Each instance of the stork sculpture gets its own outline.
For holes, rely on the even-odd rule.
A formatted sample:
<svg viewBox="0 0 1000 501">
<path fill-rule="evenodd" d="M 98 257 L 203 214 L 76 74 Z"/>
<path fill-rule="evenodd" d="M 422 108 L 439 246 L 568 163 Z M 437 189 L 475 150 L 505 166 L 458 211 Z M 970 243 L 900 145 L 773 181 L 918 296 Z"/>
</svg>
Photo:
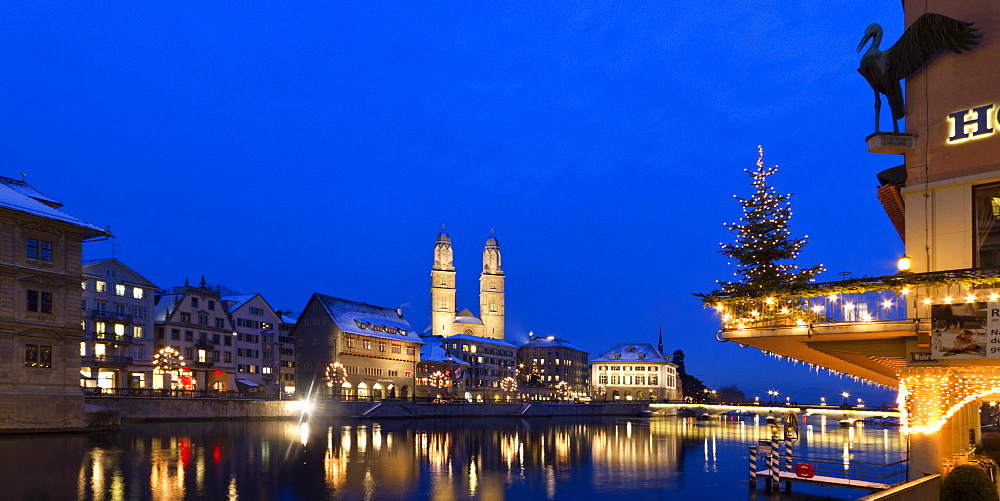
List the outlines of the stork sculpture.
<svg viewBox="0 0 1000 501">
<path fill-rule="evenodd" d="M 980 43 L 978 29 L 970 22 L 959 21 L 936 13 L 925 13 L 909 26 L 897 42 L 885 51 L 878 50 L 883 36 L 882 26 L 875 24 L 869 25 L 856 51 L 860 52 L 870 40 L 874 40 L 862 57 L 858 71 L 873 88 L 875 100 L 875 132 L 879 133 L 879 120 L 881 104 L 880 93 L 885 94 L 892 113 L 894 132 L 899 133 L 898 120 L 905 116 L 905 105 L 900 80 L 908 77 L 921 67 L 938 51 L 946 50 L 958 53 L 971 49 Z"/>
</svg>

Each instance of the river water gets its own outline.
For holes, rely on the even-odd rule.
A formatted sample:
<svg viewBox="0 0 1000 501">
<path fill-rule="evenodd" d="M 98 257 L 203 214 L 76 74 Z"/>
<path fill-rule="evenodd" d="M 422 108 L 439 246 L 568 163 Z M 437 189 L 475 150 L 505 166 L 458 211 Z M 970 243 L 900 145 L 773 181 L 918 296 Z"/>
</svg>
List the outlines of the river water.
<svg viewBox="0 0 1000 501">
<path fill-rule="evenodd" d="M 751 418 L 732 421 L 699 421 L 670 417 L 654 418 L 575 418 L 388 420 L 380 422 L 345 421 L 279 422 L 183 422 L 127 424 L 120 431 L 86 434 L 0 437 L 0 500 L 241 500 L 414 499 L 448 500 L 467 499 L 724 499 L 857 499 L 867 491 L 795 483 L 792 494 L 765 494 L 761 480 L 755 492 L 748 487 L 748 447 L 771 434 L 769 427 Z M 801 439 L 795 445 L 796 456 L 830 458 L 845 470 L 860 462 L 892 463 L 905 455 L 905 440 L 895 428 L 868 427 L 842 428 L 813 415 L 800 424 Z"/>
</svg>

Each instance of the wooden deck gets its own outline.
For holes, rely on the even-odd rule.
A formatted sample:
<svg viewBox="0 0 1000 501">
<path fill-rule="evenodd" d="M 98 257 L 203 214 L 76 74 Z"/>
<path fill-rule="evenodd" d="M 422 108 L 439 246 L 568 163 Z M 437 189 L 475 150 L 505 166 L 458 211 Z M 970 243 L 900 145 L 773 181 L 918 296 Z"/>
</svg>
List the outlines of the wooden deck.
<svg viewBox="0 0 1000 501">
<path fill-rule="evenodd" d="M 779 474 L 780 481 L 790 481 L 808 483 L 819 485 L 852 488 L 873 491 L 880 491 L 888 488 L 893 484 L 888 484 L 836 477 L 832 477 L 816 475 L 810 478 L 799 477 L 792 472 L 782 471 Z M 757 480 L 767 480 L 772 479 L 771 474 L 768 470 L 757 471 Z"/>
</svg>

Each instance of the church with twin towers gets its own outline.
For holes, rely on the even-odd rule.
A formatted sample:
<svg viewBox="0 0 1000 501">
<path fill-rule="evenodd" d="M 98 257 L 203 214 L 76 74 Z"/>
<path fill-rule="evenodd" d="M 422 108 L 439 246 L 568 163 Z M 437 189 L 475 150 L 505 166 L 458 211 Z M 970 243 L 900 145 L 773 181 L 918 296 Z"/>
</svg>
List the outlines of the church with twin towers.
<svg viewBox="0 0 1000 501">
<path fill-rule="evenodd" d="M 457 335 L 474 336 L 504 341 L 504 274 L 501 267 L 501 254 L 498 241 L 492 234 L 486 241 L 483 252 L 483 267 L 480 279 L 480 318 L 475 317 L 467 308 L 457 313 L 456 294 L 456 272 L 453 259 L 453 250 L 450 236 L 443 230 L 438 236 L 434 251 L 434 262 L 431 273 L 431 329 L 434 336 L 449 337 Z"/>
</svg>

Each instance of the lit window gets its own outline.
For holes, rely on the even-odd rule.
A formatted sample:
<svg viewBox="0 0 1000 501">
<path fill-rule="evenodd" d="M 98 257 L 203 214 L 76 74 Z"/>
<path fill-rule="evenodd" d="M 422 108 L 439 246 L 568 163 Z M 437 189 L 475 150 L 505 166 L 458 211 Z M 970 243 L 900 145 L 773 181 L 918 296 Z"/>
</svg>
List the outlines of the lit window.
<svg viewBox="0 0 1000 501">
<path fill-rule="evenodd" d="M 32 367 L 51 368 L 52 354 L 52 346 L 46 345 L 27 344 L 25 347 L 25 354 L 24 363 L 26 367 Z"/>
<path fill-rule="evenodd" d="M 86 356 L 86 351 L 87 353 L 86 347 L 86 343 L 81 341 L 80 344 L 80 356 Z"/>
<path fill-rule="evenodd" d="M 203 363 L 207 361 L 207 355 L 206 350 L 202 349 L 198 349 L 198 356 L 197 361 L 201 363 Z"/>
<path fill-rule="evenodd" d="M 106 292 L 107 290 L 107 283 L 104 281 L 97 280 L 96 283 L 96 290 L 99 292 Z"/>
<path fill-rule="evenodd" d="M 133 338 L 138 339 L 143 339 L 144 334 L 142 326 L 133 326 Z"/>
<path fill-rule="evenodd" d="M 125 325 L 123 324 L 115 324 L 114 326 L 114 330 L 116 338 L 123 338 L 125 333 Z"/>
<path fill-rule="evenodd" d="M 125 296 L 126 292 L 126 286 L 122 284 L 117 284 L 116 283 L 115 288 L 116 295 L 121 296 Z"/>
<path fill-rule="evenodd" d="M 84 290 L 86 290 L 86 281 L 81 281 L 81 288 Z"/>
<path fill-rule="evenodd" d="M 140 288 L 136 287 L 134 287 L 132 291 L 133 298 L 138 299 L 143 299 L 144 295 L 144 290 Z"/>
<path fill-rule="evenodd" d="M 106 332 L 106 326 L 105 322 L 97 321 L 99 322 L 95 322 L 95 333 L 102 334 Z"/>
</svg>

